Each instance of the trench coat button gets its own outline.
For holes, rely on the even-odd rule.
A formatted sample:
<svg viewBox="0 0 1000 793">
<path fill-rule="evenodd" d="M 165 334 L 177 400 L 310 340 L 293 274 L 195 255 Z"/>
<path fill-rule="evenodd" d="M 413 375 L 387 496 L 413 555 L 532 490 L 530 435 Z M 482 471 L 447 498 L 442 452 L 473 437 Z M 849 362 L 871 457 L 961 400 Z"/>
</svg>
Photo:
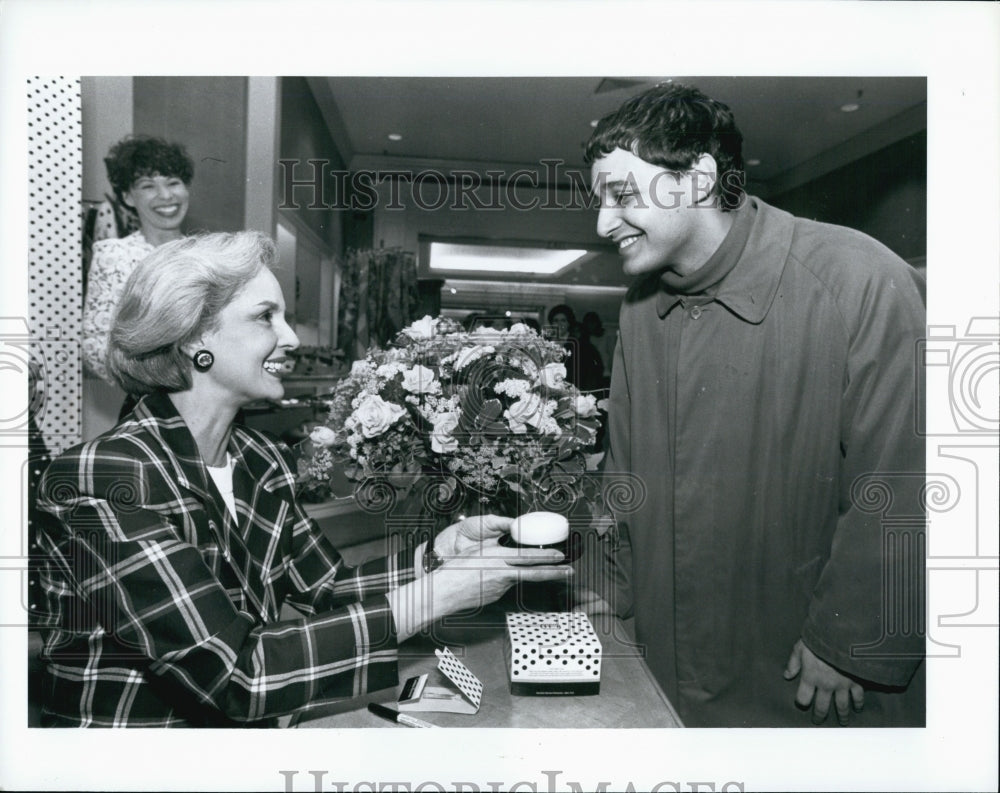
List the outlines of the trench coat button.
<svg viewBox="0 0 1000 793">
<path fill-rule="evenodd" d="M 702 310 L 700 306 L 694 306 L 690 311 L 690 317 L 695 320 L 699 319 L 702 313 Z"/>
</svg>

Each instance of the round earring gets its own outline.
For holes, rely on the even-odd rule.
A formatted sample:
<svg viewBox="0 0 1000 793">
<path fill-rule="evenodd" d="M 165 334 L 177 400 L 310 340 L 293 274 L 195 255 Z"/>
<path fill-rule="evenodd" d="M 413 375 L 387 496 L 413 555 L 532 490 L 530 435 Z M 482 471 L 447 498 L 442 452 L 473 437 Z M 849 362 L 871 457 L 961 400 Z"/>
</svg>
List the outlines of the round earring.
<svg viewBox="0 0 1000 793">
<path fill-rule="evenodd" d="M 203 372 L 208 371 L 214 363 L 214 356 L 210 351 L 203 349 L 198 351 L 193 355 L 192 360 L 194 366 L 198 371 Z"/>
</svg>

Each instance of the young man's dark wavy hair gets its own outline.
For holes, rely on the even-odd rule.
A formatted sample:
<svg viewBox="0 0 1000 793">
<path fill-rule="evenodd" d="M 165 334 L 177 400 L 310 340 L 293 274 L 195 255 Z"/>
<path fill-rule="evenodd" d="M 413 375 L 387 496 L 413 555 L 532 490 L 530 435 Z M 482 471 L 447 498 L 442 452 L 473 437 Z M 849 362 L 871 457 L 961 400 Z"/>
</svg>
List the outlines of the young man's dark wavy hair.
<svg viewBox="0 0 1000 793">
<path fill-rule="evenodd" d="M 132 135 L 122 139 L 112 146 L 104 160 L 109 180 L 119 203 L 134 213 L 134 209 L 124 203 L 123 194 L 129 191 L 138 178 L 158 174 L 162 176 L 179 178 L 185 185 L 190 185 L 194 174 L 194 164 L 181 144 L 167 142 L 161 138 L 145 135 Z"/>
<path fill-rule="evenodd" d="M 691 168 L 702 154 L 708 153 L 715 159 L 718 169 L 718 178 L 713 191 L 720 197 L 720 209 L 727 210 L 738 208 L 744 199 L 744 168 L 742 154 L 742 135 L 728 106 L 707 96 L 695 88 L 675 83 L 658 85 L 628 100 L 616 111 L 601 119 L 586 146 L 585 158 L 588 165 L 619 148 L 630 152 L 645 161 L 671 171 L 685 171 Z"/>
</svg>

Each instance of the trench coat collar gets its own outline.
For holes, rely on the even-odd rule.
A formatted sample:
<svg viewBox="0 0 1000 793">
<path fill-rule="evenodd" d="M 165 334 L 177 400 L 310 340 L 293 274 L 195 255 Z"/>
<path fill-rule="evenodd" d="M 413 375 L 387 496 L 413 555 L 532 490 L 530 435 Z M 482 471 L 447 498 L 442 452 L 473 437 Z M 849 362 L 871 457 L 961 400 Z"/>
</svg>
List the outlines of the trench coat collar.
<svg viewBox="0 0 1000 793">
<path fill-rule="evenodd" d="M 770 206 L 755 197 L 747 196 L 747 205 L 739 211 L 748 213 L 752 220 L 745 241 L 741 240 L 741 224 L 737 221 L 716 253 L 706 265 L 725 267 L 724 261 L 713 261 L 717 257 L 736 256 L 736 261 L 722 280 L 704 294 L 725 306 L 736 315 L 754 325 L 763 321 L 773 303 L 792 244 L 794 218 L 790 214 Z M 657 296 L 657 313 L 661 319 L 687 297 L 662 287 Z"/>
</svg>

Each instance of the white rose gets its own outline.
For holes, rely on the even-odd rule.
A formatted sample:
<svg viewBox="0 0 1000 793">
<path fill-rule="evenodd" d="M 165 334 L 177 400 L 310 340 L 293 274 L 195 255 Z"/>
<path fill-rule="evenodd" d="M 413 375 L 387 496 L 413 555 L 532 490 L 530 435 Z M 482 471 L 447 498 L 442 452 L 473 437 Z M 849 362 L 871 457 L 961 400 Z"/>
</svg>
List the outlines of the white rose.
<svg viewBox="0 0 1000 793">
<path fill-rule="evenodd" d="M 426 315 L 422 318 L 414 322 L 402 331 L 406 335 L 412 339 L 418 340 L 421 339 L 431 339 L 434 335 L 434 320 L 430 315 Z"/>
<path fill-rule="evenodd" d="M 310 432 L 309 439 L 312 444 L 318 447 L 324 448 L 332 446 L 336 440 L 336 434 L 334 430 L 326 426 L 321 425 L 316 427 Z"/>
<path fill-rule="evenodd" d="M 458 371 L 486 355 L 491 354 L 495 351 L 494 347 L 487 345 L 478 345 L 464 348 L 459 354 L 454 364 L 454 369 Z"/>
<path fill-rule="evenodd" d="M 530 327 L 523 323 L 518 322 L 513 324 L 510 328 L 508 332 L 511 335 L 519 335 L 530 334 L 533 332 Z"/>
<path fill-rule="evenodd" d="M 539 394 L 529 393 L 523 395 L 504 412 L 504 416 L 507 420 L 510 428 L 515 434 L 522 434 L 526 432 L 526 425 L 538 426 L 544 416 L 543 403 Z"/>
<path fill-rule="evenodd" d="M 516 435 L 525 434 L 527 433 L 527 424 L 518 417 L 512 414 L 508 410 L 504 412 L 504 417 L 507 419 L 508 425 L 512 433 Z"/>
<path fill-rule="evenodd" d="M 457 451 L 459 445 L 453 434 L 459 423 L 459 413 L 449 412 L 437 415 L 433 421 L 433 429 L 431 433 L 431 447 L 434 452 L 439 454 Z"/>
<path fill-rule="evenodd" d="M 545 387 L 559 389 L 565 387 L 566 370 L 565 365 L 561 363 L 548 363 L 539 372 L 539 380 Z"/>
<path fill-rule="evenodd" d="M 351 417 L 360 428 L 364 438 L 373 438 L 383 434 L 391 425 L 406 414 L 406 410 L 396 404 L 387 402 L 377 395 L 367 395 L 361 402 Z"/>
<path fill-rule="evenodd" d="M 598 407 L 596 397 L 591 394 L 581 394 L 576 397 L 574 406 L 576 414 L 583 418 L 588 418 L 597 414 Z"/>
<path fill-rule="evenodd" d="M 421 365 L 417 365 L 412 368 L 403 370 L 403 388 L 411 393 L 419 394 L 426 393 L 438 393 L 441 389 L 441 385 L 435 378 L 434 371 Z"/>
</svg>

